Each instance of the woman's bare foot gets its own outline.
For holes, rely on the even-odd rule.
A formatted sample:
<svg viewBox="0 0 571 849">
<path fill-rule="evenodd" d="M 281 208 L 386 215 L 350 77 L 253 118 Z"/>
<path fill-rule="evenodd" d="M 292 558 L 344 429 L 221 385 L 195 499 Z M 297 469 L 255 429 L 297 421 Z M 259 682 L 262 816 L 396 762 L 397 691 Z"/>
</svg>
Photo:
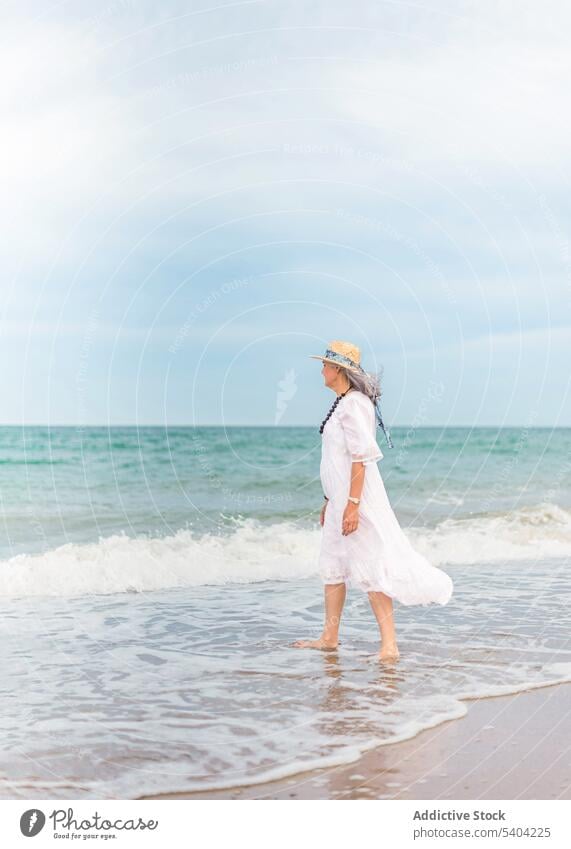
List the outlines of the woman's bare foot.
<svg viewBox="0 0 571 849">
<path fill-rule="evenodd" d="M 394 643 L 392 644 L 383 645 L 378 655 L 379 660 L 384 661 L 395 661 L 399 659 L 400 655 L 397 644 Z"/>
<path fill-rule="evenodd" d="M 323 636 L 315 640 L 299 640 L 293 643 L 293 647 L 304 648 L 311 648 L 326 651 L 332 651 L 336 649 L 339 643 L 338 642 L 326 639 Z"/>
</svg>

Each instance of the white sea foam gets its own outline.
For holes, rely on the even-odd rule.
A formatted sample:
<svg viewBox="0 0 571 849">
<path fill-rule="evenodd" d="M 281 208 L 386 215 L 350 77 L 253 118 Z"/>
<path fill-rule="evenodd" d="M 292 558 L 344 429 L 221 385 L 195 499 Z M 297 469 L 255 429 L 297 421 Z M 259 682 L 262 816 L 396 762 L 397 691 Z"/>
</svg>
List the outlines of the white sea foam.
<svg viewBox="0 0 571 849">
<path fill-rule="evenodd" d="M 130 537 L 123 533 L 100 539 L 98 543 L 82 544 L 70 543 L 40 554 L 16 556 L 0 562 L 0 597 L 37 596 L 70 596 L 150 591 L 167 588 L 298 579 L 317 574 L 320 527 L 309 528 L 290 522 L 265 525 L 254 519 L 237 520 L 235 530 L 225 534 L 211 533 L 200 535 L 186 529 L 165 537 Z M 435 528 L 409 528 L 405 531 L 417 549 L 438 566 L 570 556 L 571 550 L 571 512 L 552 503 L 505 513 L 444 520 Z"/>
<path fill-rule="evenodd" d="M 140 537 L 135 538 L 122 534 L 113 535 L 90 544 L 69 543 L 44 553 L 32 555 L 18 555 L 0 563 L 0 597 L 29 596 L 69 596 L 150 591 L 168 588 L 234 583 L 251 583 L 271 579 L 288 579 L 306 577 L 314 572 L 319 542 L 318 531 L 300 528 L 291 523 L 262 526 L 256 520 L 244 519 L 231 534 L 205 534 L 200 536 L 189 530 L 181 530 L 173 535 L 159 538 Z"/>
<path fill-rule="evenodd" d="M 568 557 L 571 553 L 571 511 L 553 504 L 546 503 L 531 507 L 525 507 L 505 513 L 476 515 L 464 518 L 443 520 L 434 530 L 410 528 L 409 536 L 414 545 L 436 565 L 451 564 L 468 564 L 480 562 L 514 561 L 552 557 Z"/>
</svg>

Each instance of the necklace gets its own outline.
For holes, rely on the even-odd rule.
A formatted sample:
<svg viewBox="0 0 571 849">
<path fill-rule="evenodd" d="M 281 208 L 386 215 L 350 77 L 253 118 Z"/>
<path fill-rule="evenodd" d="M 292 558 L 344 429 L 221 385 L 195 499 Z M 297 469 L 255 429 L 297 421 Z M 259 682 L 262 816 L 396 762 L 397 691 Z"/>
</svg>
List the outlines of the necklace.
<svg viewBox="0 0 571 849">
<path fill-rule="evenodd" d="M 319 429 L 320 434 L 322 434 L 325 426 L 340 401 L 347 393 L 351 391 L 351 388 L 341 394 L 337 396 L 337 397 L 326 416 L 321 425 Z"/>
</svg>

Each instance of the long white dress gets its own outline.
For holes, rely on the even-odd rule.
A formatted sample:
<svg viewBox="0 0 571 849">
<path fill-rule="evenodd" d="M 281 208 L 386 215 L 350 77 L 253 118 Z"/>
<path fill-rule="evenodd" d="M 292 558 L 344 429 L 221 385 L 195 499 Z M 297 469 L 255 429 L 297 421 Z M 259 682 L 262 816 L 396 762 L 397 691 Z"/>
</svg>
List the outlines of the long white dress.
<svg viewBox="0 0 571 849">
<path fill-rule="evenodd" d="M 376 417 L 373 402 L 363 393 L 354 389 L 342 397 L 323 429 L 320 476 L 324 494 L 329 498 L 325 514 L 318 565 L 323 584 L 345 583 L 365 591 L 380 591 L 406 605 L 447 604 L 453 592 L 453 582 L 447 573 L 431 564 L 426 558 L 414 549 L 400 526 L 389 501 L 377 463 L 383 456 L 376 440 Z M 347 535 L 342 535 L 342 518 L 350 491 L 351 467 L 354 460 L 365 463 L 365 478 L 359 508 L 359 524 L 357 530 Z"/>
</svg>

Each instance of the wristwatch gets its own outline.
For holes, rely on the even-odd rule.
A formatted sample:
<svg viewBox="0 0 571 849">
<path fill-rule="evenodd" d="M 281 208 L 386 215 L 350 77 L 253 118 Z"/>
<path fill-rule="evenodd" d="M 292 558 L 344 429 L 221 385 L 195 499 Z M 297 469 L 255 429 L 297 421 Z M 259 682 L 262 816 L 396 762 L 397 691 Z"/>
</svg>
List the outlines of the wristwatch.
<svg viewBox="0 0 571 849">
<path fill-rule="evenodd" d="M 360 500 L 361 499 L 350 496 L 348 496 L 348 500 L 358 505 L 360 502 Z"/>
</svg>

